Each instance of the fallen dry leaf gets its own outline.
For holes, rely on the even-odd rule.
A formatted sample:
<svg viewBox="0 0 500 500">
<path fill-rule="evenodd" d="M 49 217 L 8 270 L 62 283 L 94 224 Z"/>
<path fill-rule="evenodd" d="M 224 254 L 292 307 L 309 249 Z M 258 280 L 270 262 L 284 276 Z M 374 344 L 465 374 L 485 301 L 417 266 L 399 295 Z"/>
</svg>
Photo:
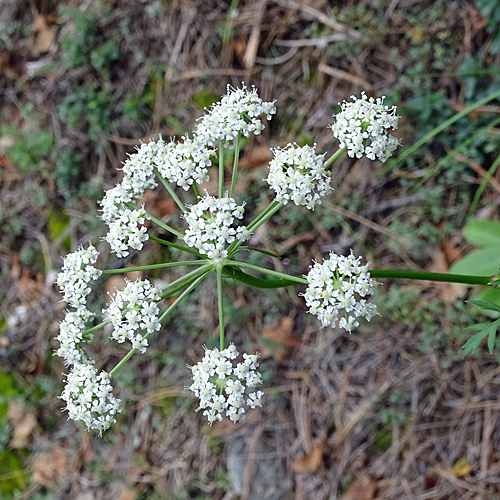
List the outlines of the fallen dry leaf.
<svg viewBox="0 0 500 500">
<path fill-rule="evenodd" d="M 34 21 L 35 35 L 31 49 L 31 52 L 34 57 L 37 57 L 41 54 L 48 51 L 54 42 L 56 35 L 54 31 L 48 25 L 45 17 L 39 14 Z"/>
<path fill-rule="evenodd" d="M 107 294 L 106 299 L 108 303 L 115 297 L 117 290 L 120 291 L 124 289 L 126 285 L 126 280 L 133 282 L 142 277 L 142 273 L 139 271 L 133 271 L 125 273 L 118 275 L 114 275 L 109 278 L 106 282 L 105 290 Z"/>
<path fill-rule="evenodd" d="M 446 305 L 453 305 L 459 298 L 463 297 L 467 290 L 465 286 L 454 283 L 433 283 L 430 286 L 437 288 L 440 297 Z M 429 272 L 444 273 L 449 273 L 449 265 L 448 265 L 445 253 L 441 250 L 437 250 L 433 256 L 433 262 L 429 269 Z"/>
<path fill-rule="evenodd" d="M 246 41 L 240 38 L 235 38 L 230 41 L 230 45 L 234 50 L 237 55 L 242 59 L 246 51 Z"/>
<path fill-rule="evenodd" d="M 105 288 L 106 290 L 106 301 L 109 303 L 116 294 L 117 290 L 122 290 L 126 285 L 125 277 L 121 274 L 119 275 L 114 275 L 109 278 L 106 282 Z"/>
<path fill-rule="evenodd" d="M 27 413 L 24 403 L 18 401 L 14 401 L 8 404 L 7 416 L 13 427 L 12 437 L 9 443 L 9 447 L 14 449 L 27 447 L 31 441 L 33 433 L 38 426 L 36 415 L 32 413 Z"/>
<path fill-rule="evenodd" d="M 322 463 L 322 459 L 324 450 L 324 441 L 317 437 L 314 441 L 314 447 L 311 452 L 307 453 L 302 459 L 294 460 L 291 466 L 293 471 L 297 473 L 305 472 L 312 473 L 317 472 Z"/>
<path fill-rule="evenodd" d="M 272 152 L 268 145 L 260 145 L 253 147 L 250 151 L 246 152 L 240 160 L 238 165 L 240 169 L 248 169 L 248 170 L 267 165 L 272 157 Z"/>
<path fill-rule="evenodd" d="M 117 498 L 117 500 L 134 500 L 137 496 L 138 491 L 132 490 L 126 487 L 124 487 Z"/>
<path fill-rule="evenodd" d="M 68 468 L 68 453 L 67 449 L 59 446 L 48 452 L 43 452 L 38 454 L 33 464 L 33 472 L 32 479 L 38 486 L 47 487 L 52 485 L 64 478 L 66 472 Z"/>
<path fill-rule="evenodd" d="M 262 345 L 261 354 L 263 358 L 272 356 L 277 361 L 282 362 L 288 360 L 292 351 L 298 344 L 298 340 L 294 330 L 294 320 L 290 317 L 283 317 L 271 324 L 264 327 L 262 333 Z"/>
<path fill-rule="evenodd" d="M 340 500 L 374 500 L 374 497 L 377 483 L 366 474 L 361 474 L 351 485 L 346 492 L 341 498 Z"/>
<path fill-rule="evenodd" d="M 458 247 L 447 243 L 443 243 L 441 246 L 441 249 L 447 262 L 449 263 L 453 263 L 461 258 L 462 253 Z"/>
<path fill-rule="evenodd" d="M 468 474 L 472 471 L 472 465 L 471 465 L 466 457 L 462 457 L 453 465 L 452 470 L 453 474 L 457 477 L 462 477 Z"/>
</svg>

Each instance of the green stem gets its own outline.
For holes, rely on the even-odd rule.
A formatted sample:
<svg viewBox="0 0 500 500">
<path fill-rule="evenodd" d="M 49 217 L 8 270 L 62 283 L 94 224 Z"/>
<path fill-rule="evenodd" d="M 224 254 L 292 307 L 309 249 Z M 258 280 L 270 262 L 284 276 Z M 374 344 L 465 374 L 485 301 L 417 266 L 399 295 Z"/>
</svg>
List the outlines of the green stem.
<svg viewBox="0 0 500 500">
<path fill-rule="evenodd" d="M 500 164 L 500 155 L 494 161 L 487 173 L 483 179 L 475 194 L 474 198 L 469 209 L 469 214 L 474 214 L 478 203 L 484 190 L 486 187 L 489 181 L 494 174 L 498 168 Z"/>
<path fill-rule="evenodd" d="M 161 297 L 162 300 L 173 295 L 184 288 L 187 285 L 204 274 L 213 270 L 213 265 L 209 264 L 209 265 L 196 269 L 177 279 L 170 283 L 161 290 L 163 294 Z"/>
<path fill-rule="evenodd" d="M 423 280 L 441 282 L 449 282 L 473 285 L 487 285 L 491 282 L 492 277 L 452 274 L 426 272 L 397 270 L 369 270 L 370 276 L 374 278 L 391 278 L 402 279 Z"/>
<path fill-rule="evenodd" d="M 105 321 L 83 332 L 82 335 L 83 336 L 94 333 L 96 331 L 106 326 L 112 322 L 108 320 L 109 321 Z"/>
<path fill-rule="evenodd" d="M 416 192 L 429 179 L 438 173 L 441 168 L 451 159 L 455 157 L 459 152 L 475 141 L 480 137 L 485 135 L 492 128 L 500 123 L 500 117 L 496 120 L 480 129 L 456 147 L 447 153 L 445 157 L 441 158 L 432 169 L 431 169 L 412 187 L 409 193 L 412 194 Z M 472 209 L 474 201 L 470 204 Z M 473 212 L 470 208 L 469 213 Z"/>
<path fill-rule="evenodd" d="M 161 322 L 172 312 L 187 295 L 203 280 L 206 275 L 203 275 L 192 283 L 167 309 L 160 317 L 159 320 Z M 136 349 L 131 349 L 114 368 L 110 371 L 110 376 L 113 376 L 123 365 L 127 361 L 131 358 L 136 351 Z M 152 334 L 147 334 L 143 338 L 147 338 Z"/>
<path fill-rule="evenodd" d="M 260 226 L 265 222 L 280 209 L 285 205 L 280 202 L 274 201 L 266 208 L 264 213 L 257 217 L 248 227 L 249 230 L 253 232 Z"/>
<path fill-rule="evenodd" d="M 150 235 L 149 239 L 157 242 L 164 245 L 189 253 L 201 258 L 204 258 L 201 254 L 194 250 L 190 248 L 179 245 Z"/>
<path fill-rule="evenodd" d="M 291 286 L 295 286 L 296 282 L 291 281 L 284 279 L 260 279 L 244 272 L 236 266 L 230 266 L 226 265 L 223 270 L 224 276 L 253 287 L 265 289 L 280 288 Z"/>
<path fill-rule="evenodd" d="M 233 170 L 231 184 L 229 197 L 233 198 L 233 195 L 235 184 L 238 168 L 238 164 L 240 151 L 241 133 L 242 132 L 239 132 L 236 139 L 235 146 L 234 157 Z"/>
<path fill-rule="evenodd" d="M 162 177 L 157 168 L 153 168 L 153 172 L 155 173 L 176 203 L 183 213 L 187 212 L 185 207 L 176 194 L 174 190 L 166 180 Z"/>
<path fill-rule="evenodd" d="M 143 271 L 163 268 L 183 266 L 206 264 L 206 260 L 192 260 L 190 261 L 184 261 L 165 263 L 156 264 L 141 266 L 127 268 L 113 269 L 103 270 L 101 274 L 109 274 L 124 273 L 138 271 Z"/>
<path fill-rule="evenodd" d="M 233 22 L 233 14 L 236 9 L 238 5 L 238 0 L 232 0 L 228 13 L 223 33 L 223 45 L 227 45 L 230 39 Z"/>
<path fill-rule="evenodd" d="M 338 158 L 347 148 L 346 145 L 345 147 L 340 149 L 335 153 L 325 162 L 323 166 L 325 169 L 330 166 L 330 164 Z"/>
<path fill-rule="evenodd" d="M 396 159 L 391 161 L 390 166 L 394 168 L 401 164 L 405 159 L 411 155 L 421 146 L 438 134 L 450 126 L 455 122 L 470 113 L 475 109 L 500 96 L 500 90 L 497 91 L 474 103 L 456 114 L 435 128 L 414 144 L 408 148 L 404 149 L 403 153 L 399 155 Z"/>
<path fill-rule="evenodd" d="M 209 274 L 210 270 L 207 269 L 207 271 L 191 283 L 182 293 L 167 309 L 160 317 L 159 320 L 161 322 L 172 312 L 189 293 L 199 284 L 203 281 L 205 277 Z"/>
<path fill-rule="evenodd" d="M 273 201 L 251 222 L 247 228 L 252 233 L 261 225 L 271 217 L 275 213 L 284 206 L 281 202 Z M 231 258 L 235 254 L 237 250 L 244 242 L 241 240 L 235 240 L 227 249 L 228 253 L 228 257 Z"/>
<path fill-rule="evenodd" d="M 170 232 L 175 235 L 180 239 L 184 238 L 183 237 L 183 234 L 171 227 L 161 221 L 152 215 L 148 212 L 146 212 L 151 220 L 161 227 L 169 232 Z M 128 208 L 140 209 L 140 207 L 135 204 L 131 202 L 127 203 Z"/>
<path fill-rule="evenodd" d="M 224 180 L 224 165 L 223 144 L 222 139 L 219 143 L 219 198 L 223 198 Z"/>
<path fill-rule="evenodd" d="M 308 284 L 307 279 L 290 275 L 274 271 L 251 264 L 243 262 L 235 261 L 230 261 L 225 264 L 229 266 L 248 268 L 271 276 L 279 278 L 284 279 L 295 282 L 299 284 Z"/>
<path fill-rule="evenodd" d="M 197 199 L 198 202 L 201 198 L 198 187 L 196 183 L 197 182 L 193 182 L 193 183 L 192 187 L 194 192 Z"/>
<path fill-rule="evenodd" d="M 218 307 L 218 311 L 220 331 L 220 349 L 221 351 L 225 349 L 225 342 L 224 319 L 223 306 L 222 283 L 222 277 L 223 265 L 217 265 L 217 285 Z"/>
<path fill-rule="evenodd" d="M 390 278 L 399 279 L 424 280 L 439 282 L 448 282 L 472 285 L 486 285 L 490 284 L 492 280 L 492 276 L 477 276 L 453 274 L 413 271 L 395 270 L 369 270 L 369 273 L 372 278 L 382 278 L 386 279 Z M 228 261 L 224 264 L 229 267 L 243 268 L 247 268 L 286 280 L 301 284 L 307 284 L 308 282 L 306 278 L 297 277 L 274 271 L 244 262 L 232 261 Z M 282 286 L 290 286 L 291 283 L 284 282 Z"/>
</svg>

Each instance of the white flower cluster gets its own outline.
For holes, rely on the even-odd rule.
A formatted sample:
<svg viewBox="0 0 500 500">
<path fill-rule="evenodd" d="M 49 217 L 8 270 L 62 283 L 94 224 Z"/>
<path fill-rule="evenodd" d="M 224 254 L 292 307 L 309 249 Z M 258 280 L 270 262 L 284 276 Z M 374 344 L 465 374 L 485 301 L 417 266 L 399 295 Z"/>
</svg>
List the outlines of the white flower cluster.
<svg viewBox="0 0 500 500">
<path fill-rule="evenodd" d="M 385 97 L 375 99 L 372 97 L 368 98 L 363 91 L 360 99 L 352 96 L 353 102 L 344 101 L 341 105 L 341 112 L 334 115 L 335 123 L 331 125 L 334 137 L 339 140 L 341 149 L 346 147 L 349 156 L 359 158 L 364 155 L 373 160 L 377 158 L 384 163 L 391 156 L 399 144 L 399 140 L 393 136 L 389 134 L 389 129 L 396 130 L 398 126 L 399 117 L 396 113 L 396 105 L 390 108 L 383 104 Z"/>
<path fill-rule="evenodd" d="M 73 365 L 81 362 L 86 357 L 84 353 L 79 347 L 81 342 L 87 340 L 82 337 L 88 323 L 95 315 L 82 306 L 75 311 L 67 311 L 64 319 L 60 324 L 60 329 L 59 334 L 56 338 L 60 344 L 59 348 L 55 352 L 56 355 L 63 358 L 66 366 Z"/>
<path fill-rule="evenodd" d="M 368 271 L 368 265 L 360 265 L 361 257 L 356 258 L 352 253 L 346 257 L 331 252 L 328 259 L 322 263 L 315 262 L 306 277 L 308 284 L 304 297 L 310 313 L 317 316 L 323 326 L 334 326 L 341 312 L 342 314 L 338 326 L 350 332 L 359 325 L 357 318 L 364 317 L 368 322 L 375 314 L 376 306 L 367 302 L 364 297 L 373 293 L 376 285 Z"/>
<path fill-rule="evenodd" d="M 112 395 L 112 388 L 109 374 L 103 371 L 99 374 L 80 344 L 89 339 L 84 337 L 86 325 L 94 315 L 86 307 L 86 297 L 91 291 L 88 283 L 101 275 L 101 271 L 91 266 L 96 262 L 99 253 L 91 243 L 87 249 L 81 247 L 65 257 L 63 267 L 57 278 L 57 283 L 63 294 L 63 300 L 76 309 L 72 311 L 66 311 L 65 317 L 60 326 L 60 331 L 56 339 L 61 343 L 55 354 L 63 358 L 66 366 L 71 366 L 70 372 L 67 376 L 66 386 L 60 397 L 66 402 L 66 409 L 71 419 L 84 421 L 88 428 L 98 429 L 100 433 L 105 430 L 115 421 L 114 416 L 120 409 L 120 401 Z"/>
<path fill-rule="evenodd" d="M 154 332 L 159 330 L 161 326 L 159 319 L 159 309 L 156 302 L 161 298 L 160 291 L 147 280 L 138 280 L 134 282 L 128 281 L 124 289 L 117 292 L 113 300 L 103 312 L 103 313 L 112 323 L 115 329 L 110 337 L 122 344 L 127 338 L 131 342 L 132 348 L 144 353 L 148 345 L 147 337 Z"/>
<path fill-rule="evenodd" d="M 125 204 L 142 197 L 146 189 L 153 188 L 157 185 L 154 179 L 153 169 L 155 165 L 154 160 L 158 147 L 154 141 L 141 144 L 136 153 L 131 154 L 124 164 L 122 168 L 124 175 L 122 182 L 113 188 L 107 191 L 103 199 L 99 202 L 102 207 L 102 218 L 108 225 L 121 215 L 123 206 Z"/>
<path fill-rule="evenodd" d="M 196 135 L 191 139 L 188 137 L 182 137 L 182 142 L 172 142 L 166 143 L 162 140 L 158 141 L 157 146 L 157 153 L 154 159 L 155 164 L 161 176 L 171 182 L 175 182 L 180 187 L 187 191 L 193 183 L 199 184 L 209 180 L 208 169 L 211 165 L 210 155 L 214 154 L 215 150 L 209 148 L 199 140 Z"/>
<path fill-rule="evenodd" d="M 124 177 L 121 183 L 107 191 L 100 203 L 102 207 L 102 220 L 110 227 L 105 239 L 110 245 L 112 250 L 120 257 L 128 255 L 127 248 L 141 249 L 148 236 L 145 227 L 138 227 L 139 224 L 143 224 L 146 218 L 144 209 L 136 210 L 127 209 L 126 204 L 142 197 L 146 189 L 156 187 L 153 169 L 155 165 L 154 160 L 158 147 L 154 141 L 141 144 L 136 153 L 129 155 L 123 166 Z"/>
<path fill-rule="evenodd" d="M 190 207 L 189 211 L 184 216 L 188 225 L 184 238 L 187 245 L 197 249 L 208 258 L 218 262 L 227 257 L 226 245 L 231 243 L 236 239 L 244 241 L 250 237 L 250 233 L 245 226 L 234 228 L 232 226 L 235 219 L 242 219 L 244 211 L 244 205 L 238 206 L 233 198 L 226 197 L 218 198 L 206 194 L 198 203 Z"/>
<path fill-rule="evenodd" d="M 150 218 L 143 207 L 136 210 L 122 207 L 121 213 L 109 224 L 109 230 L 104 239 L 110 245 L 111 251 L 115 252 L 119 258 L 129 255 L 128 249 L 133 248 L 138 250 L 142 249 L 144 243 L 148 238 L 146 227 L 142 225 L 146 219 Z"/>
<path fill-rule="evenodd" d="M 243 361 L 234 365 L 234 360 L 240 355 L 233 344 L 221 351 L 216 348 L 206 351 L 202 361 L 191 368 L 193 376 L 193 383 L 189 388 L 200 400 L 198 410 L 203 409 L 203 415 L 207 416 L 210 425 L 217 420 L 222 421 L 224 414 L 235 423 L 245 417 L 245 405 L 253 409 L 262 404 L 263 392 L 254 388 L 262 382 L 260 373 L 257 371 L 259 355 L 243 354 Z"/>
<path fill-rule="evenodd" d="M 266 180 L 272 190 L 276 191 L 276 200 L 285 204 L 292 200 L 296 205 L 304 205 L 309 209 L 314 209 L 315 205 L 321 203 L 321 198 L 334 190 L 330 184 L 330 172 L 325 169 L 323 159 L 324 155 L 317 155 L 314 147 L 308 146 L 300 147 L 296 144 L 288 144 L 284 149 L 278 148 L 273 149 L 274 157 L 271 161 L 269 167 L 270 171 Z"/>
<path fill-rule="evenodd" d="M 61 399 L 65 401 L 68 414 L 68 418 L 78 421 L 82 421 L 87 425 L 87 429 L 94 429 L 99 430 L 100 434 L 109 428 L 111 424 L 116 421 L 114 415 L 121 410 L 120 405 L 121 401 L 113 396 L 112 392 L 113 388 L 110 382 L 110 375 L 104 371 L 99 374 L 94 365 L 90 362 L 76 363 L 68 374 L 65 388 L 61 395 Z"/>
<path fill-rule="evenodd" d="M 91 243 L 88 248 L 79 247 L 76 251 L 65 256 L 62 269 L 57 278 L 57 284 L 63 294 L 63 301 L 74 307 L 84 306 L 86 302 L 86 296 L 91 292 L 89 282 L 96 279 L 101 275 L 101 271 L 92 266 L 96 262 L 99 253 Z"/>
<path fill-rule="evenodd" d="M 64 259 L 63 267 L 57 278 L 57 283 L 63 295 L 63 300 L 76 311 L 66 311 L 64 320 L 60 324 L 59 334 L 56 338 L 61 346 L 54 353 L 63 358 L 66 366 L 74 365 L 87 357 L 80 347 L 81 342 L 87 340 L 82 337 L 87 325 L 94 315 L 86 307 L 86 298 L 91 290 L 89 283 L 100 276 L 102 272 L 93 266 L 97 260 L 99 253 L 93 245 L 89 244 L 87 249 L 80 247 L 75 251 L 67 255 Z"/>
<path fill-rule="evenodd" d="M 214 104 L 198 122 L 195 133 L 203 143 L 216 147 L 221 140 L 227 148 L 235 140 L 239 133 L 247 137 L 252 132 L 257 135 L 265 128 L 259 116 L 265 115 L 268 121 L 276 111 L 275 102 L 264 102 L 258 95 L 255 86 L 250 91 L 243 83 L 241 88 L 235 89 L 228 85 L 226 95 L 222 97 L 221 101 Z"/>
</svg>

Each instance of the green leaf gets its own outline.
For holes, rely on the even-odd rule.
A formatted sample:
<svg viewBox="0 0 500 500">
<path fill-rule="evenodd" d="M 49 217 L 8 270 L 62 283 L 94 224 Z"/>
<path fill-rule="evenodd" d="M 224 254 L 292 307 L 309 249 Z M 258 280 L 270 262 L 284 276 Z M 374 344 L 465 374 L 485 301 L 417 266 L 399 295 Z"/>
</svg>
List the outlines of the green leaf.
<svg viewBox="0 0 500 500">
<path fill-rule="evenodd" d="M 48 215 L 47 220 L 50 236 L 52 241 L 56 240 L 59 236 L 68 226 L 70 221 L 70 217 L 64 212 L 54 207 L 52 207 Z M 64 247 L 69 250 L 71 243 L 70 237 L 68 235 L 62 243 Z"/>
<path fill-rule="evenodd" d="M 470 326 L 465 329 L 470 330 L 481 330 L 477 334 L 470 338 L 463 347 L 464 351 L 464 356 L 470 352 L 475 352 L 484 338 L 488 335 L 488 346 L 490 354 L 492 354 L 495 344 L 497 331 L 500 326 L 500 319 L 496 320 L 491 323 L 484 323 Z"/>
<path fill-rule="evenodd" d="M 241 250 L 247 250 L 254 251 L 276 258 L 280 259 L 282 258 L 278 255 L 268 251 L 253 247 L 246 246 L 242 246 L 238 249 Z"/>
<path fill-rule="evenodd" d="M 463 354 L 465 357 L 470 352 L 474 353 L 478 348 L 481 342 L 488 334 L 488 332 L 480 332 L 469 339 L 463 346 L 464 351 Z"/>
<path fill-rule="evenodd" d="M 284 279 L 263 279 L 257 278 L 246 273 L 234 267 L 224 267 L 223 272 L 225 276 L 229 277 L 248 285 L 258 288 L 277 288 L 295 285 L 297 285 L 297 283 L 293 281 Z"/>
<path fill-rule="evenodd" d="M 470 325 L 464 329 L 468 330 L 477 331 L 481 331 L 486 329 L 492 324 L 490 323 L 479 323 L 481 324 Z"/>
<path fill-rule="evenodd" d="M 472 220 L 464 229 L 464 235 L 469 242 L 484 247 L 500 247 L 500 223 L 492 220 Z"/>
<path fill-rule="evenodd" d="M 450 272 L 456 274 L 475 275 L 484 276 L 493 275 L 497 272 L 500 261 L 500 245 L 494 248 L 490 247 L 483 249 L 474 251 L 464 257 L 464 258 L 450 267 Z"/>
<path fill-rule="evenodd" d="M 488 348 L 490 353 L 492 355 L 495 344 L 496 337 L 497 327 L 496 327 L 489 330 L 488 339 Z"/>
<path fill-rule="evenodd" d="M 469 300 L 465 302 L 478 306 L 483 309 L 496 311 L 500 312 L 500 306 L 492 302 L 485 301 L 479 300 Z"/>
</svg>

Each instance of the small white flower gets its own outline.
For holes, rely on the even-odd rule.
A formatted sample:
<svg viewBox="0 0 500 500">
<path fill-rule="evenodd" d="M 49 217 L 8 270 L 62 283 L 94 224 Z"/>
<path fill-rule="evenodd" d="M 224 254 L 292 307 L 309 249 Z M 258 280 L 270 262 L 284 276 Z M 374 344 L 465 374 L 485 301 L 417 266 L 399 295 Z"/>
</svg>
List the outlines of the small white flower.
<svg viewBox="0 0 500 500">
<path fill-rule="evenodd" d="M 121 212 L 116 219 L 110 222 L 108 234 L 103 239 L 109 243 L 112 252 L 115 252 L 119 258 L 129 255 L 128 249 L 133 248 L 138 250 L 142 249 L 144 243 L 148 238 L 147 230 L 145 226 L 139 226 L 144 224 L 145 220 L 150 218 L 143 207 L 136 210 L 132 210 L 127 208 L 122 208 Z"/>
<path fill-rule="evenodd" d="M 147 337 L 152 333 L 159 330 L 161 326 L 159 319 L 159 309 L 156 303 L 161 297 L 159 290 L 155 287 L 147 280 L 138 280 L 134 282 L 128 281 L 124 289 L 117 292 L 113 300 L 102 313 L 112 322 L 114 328 L 111 338 L 115 339 L 117 342 L 122 343 L 126 340 L 130 341 L 133 349 L 137 349 L 143 353 L 145 352 L 148 345 Z"/>
<path fill-rule="evenodd" d="M 298 205 L 304 205 L 310 209 L 314 209 L 315 205 L 321 203 L 321 198 L 334 190 L 330 185 L 330 172 L 324 168 L 323 155 L 316 155 L 314 147 L 308 146 L 300 147 L 296 144 L 288 144 L 284 149 L 279 148 L 273 149 L 274 158 L 270 162 L 267 182 L 272 190 L 276 191 L 276 200 L 285 204 L 291 201 Z"/>
<path fill-rule="evenodd" d="M 235 219 L 243 219 L 244 206 L 238 206 L 233 198 L 226 197 L 220 198 L 213 197 L 207 194 L 196 204 L 190 207 L 188 212 L 184 216 L 188 225 L 184 238 L 187 245 L 197 249 L 202 254 L 217 263 L 227 257 L 226 246 L 230 244 L 237 239 L 243 241 L 250 237 L 250 233 L 244 225 L 236 228 L 232 226 Z"/>
<path fill-rule="evenodd" d="M 193 383 L 189 388 L 200 400 L 198 410 L 204 409 L 203 413 L 211 425 L 216 420 L 221 421 L 224 415 L 235 423 L 245 417 L 245 407 L 254 408 L 262 405 L 263 392 L 252 390 L 252 388 L 262 383 L 261 376 L 257 369 L 259 365 L 258 360 L 259 354 L 252 355 L 244 354 L 244 361 L 235 366 L 232 362 L 239 354 L 234 345 L 232 344 L 227 348 L 221 351 L 217 349 L 207 350 L 203 359 L 196 365 L 191 367 Z"/>
<path fill-rule="evenodd" d="M 65 365 L 69 366 L 80 362 L 85 359 L 85 355 L 80 347 L 80 343 L 85 340 L 82 333 L 86 330 L 86 325 L 94 315 L 83 306 L 79 306 L 75 311 L 66 311 L 65 318 L 60 324 L 60 329 L 59 334 L 55 339 L 59 341 L 60 346 L 55 352 L 56 355 L 64 358 Z"/>
<path fill-rule="evenodd" d="M 211 164 L 210 156 L 214 154 L 215 150 L 209 148 L 204 144 L 200 142 L 197 136 L 192 137 L 194 138 L 182 137 L 180 142 L 172 142 L 166 143 L 162 140 L 158 141 L 157 146 L 157 150 L 154 162 L 161 176 L 171 182 L 175 182 L 180 187 L 187 191 L 193 183 L 201 184 L 209 179 L 208 170 Z"/>
<path fill-rule="evenodd" d="M 86 425 L 88 430 L 92 428 L 98 430 L 100 435 L 115 421 L 114 415 L 121 411 L 120 404 L 120 400 L 115 398 L 112 394 L 112 387 L 109 374 L 102 370 L 100 374 L 90 361 L 75 364 L 67 376 L 66 386 L 60 398 L 64 400 L 66 404 L 65 410 L 68 411 L 68 418 L 78 421 L 83 421 Z"/>
<path fill-rule="evenodd" d="M 88 248 L 79 247 L 76 251 L 69 254 L 65 257 L 62 269 L 57 278 L 57 283 L 63 294 L 63 301 L 74 307 L 84 306 L 86 302 L 86 296 L 90 293 L 91 289 L 88 282 L 96 279 L 101 275 L 101 271 L 92 266 L 97 260 L 99 253 L 91 243 Z"/>
<path fill-rule="evenodd" d="M 321 263 L 315 262 L 310 271 L 305 277 L 308 282 L 308 287 L 303 295 L 310 313 L 318 317 L 323 326 L 334 326 L 339 319 L 338 326 L 350 332 L 359 325 L 357 318 L 362 317 L 369 321 L 375 315 L 376 305 L 368 304 L 365 299 L 359 299 L 358 296 L 364 297 L 373 293 L 376 285 L 367 270 L 367 265 L 360 265 L 361 257 L 356 258 L 352 253 L 346 257 L 331 252 L 328 259 Z"/>
<path fill-rule="evenodd" d="M 198 122 L 195 130 L 195 134 L 201 142 L 210 146 L 217 146 L 221 140 L 227 148 L 235 140 L 239 133 L 246 137 L 252 132 L 257 135 L 263 130 L 264 126 L 260 118 L 264 114 L 269 121 L 276 110 L 274 102 L 265 102 L 258 96 L 256 87 L 249 89 L 242 83 L 242 88 L 235 89 L 228 85 L 226 95 L 222 97 L 221 101 L 214 104 Z"/>
<path fill-rule="evenodd" d="M 102 207 L 102 213 L 101 218 L 108 225 L 120 216 L 123 210 L 123 206 L 132 201 L 142 198 L 146 189 L 154 188 L 157 184 L 154 178 L 153 169 L 155 165 L 154 161 L 158 151 L 158 145 L 153 140 L 148 143 L 142 143 L 137 149 L 136 153 L 131 154 L 125 162 L 123 167 L 124 177 L 121 183 L 107 191 L 103 199 L 99 203 Z"/>
<path fill-rule="evenodd" d="M 385 97 L 375 99 L 372 97 L 368 98 L 363 91 L 360 99 L 352 96 L 353 102 L 346 102 L 340 103 L 341 111 L 334 116 L 335 121 L 331 126 L 334 137 L 339 140 L 341 148 L 347 147 L 348 156 L 360 158 L 364 155 L 373 160 L 377 158 L 384 163 L 388 159 L 399 145 L 399 140 L 388 133 L 390 129 L 394 130 L 398 128 L 399 117 L 396 113 L 396 106 L 390 107 L 383 104 Z"/>
</svg>

